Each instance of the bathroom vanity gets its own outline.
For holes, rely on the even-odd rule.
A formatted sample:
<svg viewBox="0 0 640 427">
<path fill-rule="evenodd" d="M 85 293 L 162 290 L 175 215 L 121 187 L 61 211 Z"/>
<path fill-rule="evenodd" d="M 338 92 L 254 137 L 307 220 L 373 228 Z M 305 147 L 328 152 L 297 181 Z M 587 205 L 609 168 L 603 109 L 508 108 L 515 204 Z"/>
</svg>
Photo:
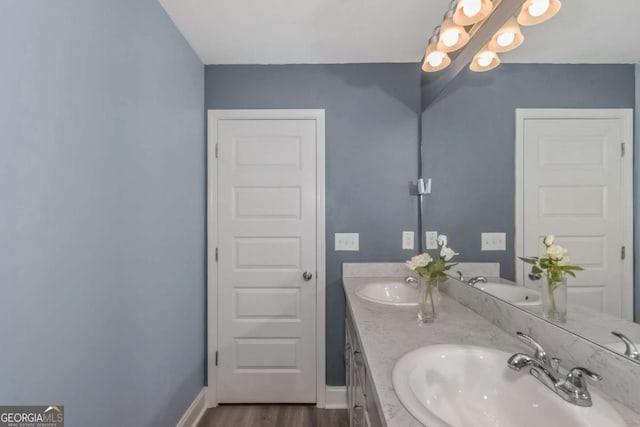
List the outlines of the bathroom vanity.
<svg viewBox="0 0 640 427">
<path fill-rule="evenodd" d="M 443 286 L 439 313 L 436 322 L 431 324 L 421 324 L 416 320 L 416 306 L 379 304 L 360 297 L 355 293 L 366 284 L 395 280 L 403 280 L 408 273 L 403 264 L 343 264 L 343 283 L 346 300 L 346 337 L 345 358 L 347 370 L 348 401 L 351 426 L 371 426 L 410 427 L 432 424 L 422 423 L 400 402 L 392 381 L 395 364 L 406 354 L 421 347 L 442 344 L 482 347 L 510 353 L 532 353 L 531 347 L 520 340 L 508 329 L 497 326 L 495 319 L 489 319 L 463 304 L 465 297 L 459 292 L 447 290 L 447 285 Z M 607 387 L 599 387 L 589 383 L 589 389 L 595 397 L 593 409 L 610 405 L 624 422 L 620 421 L 620 425 L 640 426 L 640 415 L 620 401 L 630 402 L 610 393 L 612 386 L 606 382 L 609 372 L 599 372 L 606 380 L 602 382 Z M 549 345 L 548 351 L 551 356 L 556 356 L 555 338 L 541 333 L 534 337 L 543 345 Z M 545 387 L 535 385 L 544 398 L 557 405 L 564 404 L 569 405 Z M 493 317 L 499 316 L 500 305 L 488 294 L 484 306 L 486 311 L 494 310 Z M 560 363 L 567 369 L 574 368 L 574 359 Z M 629 393 L 633 390 L 618 389 L 618 393 Z M 524 376 L 530 373 L 523 371 L 512 374 Z M 533 335 L 536 328 L 524 331 Z M 516 320 L 515 325 L 523 325 Z M 447 424 L 433 423 L 439 426 Z"/>
</svg>

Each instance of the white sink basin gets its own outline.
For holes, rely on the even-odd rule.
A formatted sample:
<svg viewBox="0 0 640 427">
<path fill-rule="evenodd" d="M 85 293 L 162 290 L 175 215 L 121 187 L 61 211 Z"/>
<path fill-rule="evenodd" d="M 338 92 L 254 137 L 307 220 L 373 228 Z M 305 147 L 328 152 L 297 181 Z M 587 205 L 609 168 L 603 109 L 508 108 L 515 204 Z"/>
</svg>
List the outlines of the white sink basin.
<svg viewBox="0 0 640 427">
<path fill-rule="evenodd" d="M 380 281 L 363 285 L 356 290 L 356 295 L 366 300 L 378 303 L 401 306 L 413 306 L 417 305 L 419 294 L 417 289 L 403 281 Z"/>
<path fill-rule="evenodd" d="M 393 371 L 393 386 L 400 401 L 415 418 L 427 426 L 480 427 L 512 426 L 525 427 L 556 426 L 609 427 L 627 425 L 611 405 L 591 388 L 593 406 L 586 408 L 570 404 L 540 383 L 525 370 L 517 372 L 509 368 L 506 363 L 511 353 L 480 347 L 456 345 L 434 345 L 420 348 L 404 355 L 396 364 Z"/>
<path fill-rule="evenodd" d="M 505 301 L 517 305 L 525 306 L 540 305 L 541 303 L 541 299 L 540 292 L 526 287 L 513 285 L 490 282 L 486 283 L 476 283 L 476 288 L 480 289 Z"/>
</svg>

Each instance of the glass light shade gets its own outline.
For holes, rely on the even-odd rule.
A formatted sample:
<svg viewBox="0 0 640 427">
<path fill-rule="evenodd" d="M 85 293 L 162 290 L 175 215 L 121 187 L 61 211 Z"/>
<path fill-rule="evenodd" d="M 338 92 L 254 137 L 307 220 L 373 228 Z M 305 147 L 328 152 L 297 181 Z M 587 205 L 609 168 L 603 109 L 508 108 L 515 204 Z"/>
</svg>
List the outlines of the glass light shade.
<svg viewBox="0 0 640 427">
<path fill-rule="evenodd" d="M 437 49 L 444 52 L 452 52 L 460 49 L 468 43 L 470 36 L 463 27 L 456 24 L 455 23 L 452 18 L 447 18 L 443 23 L 441 27 L 440 34 L 437 45 Z"/>
<path fill-rule="evenodd" d="M 528 11 L 531 16 L 536 17 L 542 16 L 548 9 L 550 5 L 550 1 L 548 0 L 533 0 L 531 5 L 529 7 Z"/>
<path fill-rule="evenodd" d="M 478 13 L 480 12 L 482 4 L 481 5 L 481 0 L 465 0 L 463 6 L 462 5 L 463 12 L 465 16 L 470 17 L 474 16 Z"/>
<path fill-rule="evenodd" d="M 558 13 L 561 7 L 561 2 L 558 0 L 527 0 L 524 4 L 518 16 L 517 21 L 520 25 L 527 26 L 537 25 L 551 18 Z"/>
<path fill-rule="evenodd" d="M 447 53 L 437 49 L 436 43 L 430 43 L 427 49 L 422 67 L 422 70 L 426 72 L 434 72 L 439 71 L 445 68 L 451 64 L 451 60 Z"/>
<path fill-rule="evenodd" d="M 459 0 L 455 12 L 453 16 L 453 20 L 457 25 L 464 26 L 472 25 L 484 19 L 489 16 L 493 9 L 493 5 L 492 0 Z"/>
<path fill-rule="evenodd" d="M 524 40 L 524 37 L 516 19 L 512 16 L 507 22 L 492 38 L 488 45 L 488 49 L 495 52 L 507 52 L 516 48 L 522 44 Z"/>
<path fill-rule="evenodd" d="M 483 72 L 491 70 L 497 67 L 501 62 L 497 54 L 491 50 L 486 47 L 481 50 L 474 56 L 473 60 L 470 65 L 470 69 L 475 72 Z"/>
</svg>

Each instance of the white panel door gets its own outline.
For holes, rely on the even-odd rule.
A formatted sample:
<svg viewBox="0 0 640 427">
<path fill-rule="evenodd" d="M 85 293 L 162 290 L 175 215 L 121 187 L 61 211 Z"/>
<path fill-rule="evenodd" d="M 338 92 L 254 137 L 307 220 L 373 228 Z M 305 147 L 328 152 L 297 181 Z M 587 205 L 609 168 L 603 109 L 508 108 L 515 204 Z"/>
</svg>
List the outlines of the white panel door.
<svg viewBox="0 0 640 427">
<path fill-rule="evenodd" d="M 218 307 L 218 399 L 220 403 L 241 403 L 316 402 L 316 133 L 316 120 L 219 120 L 218 125 L 218 195 L 219 262 Z M 313 276 L 308 280 L 302 277 L 306 271 Z"/>
<path fill-rule="evenodd" d="M 545 234 L 555 234 L 559 245 L 567 247 L 572 263 L 583 267 L 585 271 L 577 273 L 577 278 L 568 278 L 568 303 L 585 305 L 616 316 L 623 316 L 623 271 L 624 267 L 621 250 L 624 243 L 623 228 L 623 162 L 621 142 L 624 130 L 622 120 L 617 118 L 597 119 L 558 118 L 554 119 L 524 119 L 523 132 L 524 136 L 522 164 L 523 200 L 523 247 L 525 256 L 538 256 L 543 249 L 542 239 Z M 530 286 L 540 286 L 529 279 L 528 274 L 523 274 L 522 282 Z"/>
</svg>

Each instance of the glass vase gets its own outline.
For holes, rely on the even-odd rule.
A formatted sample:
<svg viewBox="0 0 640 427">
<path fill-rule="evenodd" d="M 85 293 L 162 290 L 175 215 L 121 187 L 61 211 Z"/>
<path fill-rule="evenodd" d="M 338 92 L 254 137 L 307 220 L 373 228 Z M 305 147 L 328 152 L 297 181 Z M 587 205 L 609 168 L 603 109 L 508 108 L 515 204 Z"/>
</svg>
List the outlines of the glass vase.
<svg viewBox="0 0 640 427">
<path fill-rule="evenodd" d="M 550 321 L 560 323 L 565 323 L 567 315 L 567 281 L 566 276 L 559 280 L 555 280 L 552 278 L 547 276 L 547 284 L 542 286 L 542 302 L 543 316 Z"/>
<path fill-rule="evenodd" d="M 438 307 L 440 297 L 437 282 L 435 281 L 425 280 L 422 276 L 419 280 L 419 290 L 418 313 L 418 319 L 423 323 L 433 323 L 437 317 Z"/>
</svg>

